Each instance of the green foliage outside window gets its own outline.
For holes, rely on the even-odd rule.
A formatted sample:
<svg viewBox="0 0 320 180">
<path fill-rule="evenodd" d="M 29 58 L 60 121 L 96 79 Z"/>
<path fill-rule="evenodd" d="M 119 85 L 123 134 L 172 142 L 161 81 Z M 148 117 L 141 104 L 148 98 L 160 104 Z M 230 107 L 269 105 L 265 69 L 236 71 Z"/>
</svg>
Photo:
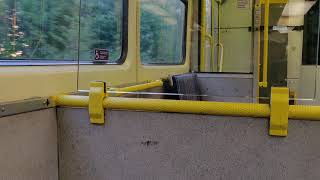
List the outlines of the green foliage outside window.
<svg viewBox="0 0 320 180">
<path fill-rule="evenodd" d="M 94 49 L 108 49 L 110 58 L 110 62 L 116 62 L 121 57 L 122 51 L 123 35 L 123 20 L 124 12 L 123 5 L 123 0 L 14 0 L 0 0 L 0 60 L 68 60 L 72 61 L 83 60 L 90 61 L 94 59 Z M 176 64 L 182 63 L 183 59 L 183 49 L 186 6 L 181 0 L 141 0 L 141 59 L 143 63 Z"/>
<path fill-rule="evenodd" d="M 141 59 L 142 63 L 147 64 L 153 63 L 160 64 L 179 64 L 183 62 L 183 48 L 184 36 L 186 5 L 180 0 L 142 0 L 141 3 L 141 12 L 140 16 L 141 20 L 140 32 L 140 43 Z"/>
<path fill-rule="evenodd" d="M 79 12 L 80 4 L 80 0 L 2 0 L 0 3 L 0 58 L 4 60 L 79 60 L 93 60 L 93 51 L 97 48 L 110 50 L 110 61 L 113 62 L 120 58 L 122 49 L 122 28 L 123 2 L 119 0 L 81 0 L 81 12 Z M 79 22 L 79 14 L 81 18 Z"/>
</svg>

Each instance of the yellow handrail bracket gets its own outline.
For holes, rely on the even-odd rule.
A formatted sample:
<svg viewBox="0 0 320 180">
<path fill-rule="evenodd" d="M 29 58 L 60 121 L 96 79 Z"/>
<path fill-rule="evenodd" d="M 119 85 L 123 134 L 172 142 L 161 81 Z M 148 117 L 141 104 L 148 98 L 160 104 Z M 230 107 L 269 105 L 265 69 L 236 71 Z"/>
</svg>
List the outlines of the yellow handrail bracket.
<svg viewBox="0 0 320 180">
<path fill-rule="evenodd" d="M 107 97 L 106 90 L 106 84 L 103 82 L 91 82 L 90 86 L 89 99 L 89 108 L 90 122 L 93 124 L 104 124 L 105 122 L 105 111 L 103 106 L 103 102 L 106 97 Z"/>
<path fill-rule="evenodd" d="M 277 88 L 273 87 L 271 91 L 271 103 L 270 107 L 271 107 L 270 121 L 270 125 L 269 134 L 273 136 L 287 136 L 288 134 L 288 127 L 289 107 L 289 89 L 287 88 Z"/>
</svg>

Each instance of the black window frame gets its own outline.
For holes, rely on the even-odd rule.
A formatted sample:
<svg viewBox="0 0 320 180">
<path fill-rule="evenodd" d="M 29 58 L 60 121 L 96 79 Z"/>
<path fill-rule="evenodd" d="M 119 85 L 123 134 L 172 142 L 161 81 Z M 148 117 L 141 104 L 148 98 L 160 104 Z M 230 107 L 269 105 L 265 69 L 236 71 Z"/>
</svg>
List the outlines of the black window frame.
<svg viewBox="0 0 320 180">
<path fill-rule="evenodd" d="M 73 60 L 60 60 L 40 59 L 42 58 L 36 59 L 0 59 L 0 67 L 11 66 L 56 66 L 77 65 L 120 65 L 124 64 L 127 57 L 128 49 L 128 24 L 129 4 L 129 0 L 123 0 L 122 31 L 122 49 L 120 57 L 116 61 L 112 63 L 106 62 L 95 62 L 92 60 L 84 60 L 82 61 L 77 59 Z"/>
<path fill-rule="evenodd" d="M 184 28 L 183 35 L 182 52 L 182 61 L 179 63 L 143 63 L 141 60 L 141 42 L 140 45 L 139 49 L 140 53 L 140 61 L 141 65 L 146 66 L 170 66 L 179 65 L 183 65 L 186 63 L 187 39 L 187 33 L 188 21 L 189 1 L 187 0 L 180 0 L 185 6 L 185 11 Z M 139 31 L 141 28 L 141 21 L 139 25 Z M 140 30 L 140 36 L 138 37 L 141 37 L 141 32 Z M 141 11 L 139 15 L 140 17 L 141 15 Z M 142 38 L 139 38 L 139 42 L 141 39 Z"/>
</svg>

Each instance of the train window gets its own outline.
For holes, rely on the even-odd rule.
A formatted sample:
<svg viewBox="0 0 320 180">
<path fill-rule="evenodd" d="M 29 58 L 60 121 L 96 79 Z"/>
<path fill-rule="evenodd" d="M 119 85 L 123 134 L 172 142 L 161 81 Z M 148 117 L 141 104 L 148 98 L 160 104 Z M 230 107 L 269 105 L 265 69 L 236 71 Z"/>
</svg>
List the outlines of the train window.
<svg viewBox="0 0 320 180">
<path fill-rule="evenodd" d="M 142 64 L 181 64 L 184 62 L 185 46 L 185 36 L 186 14 L 186 4 L 180 0 L 143 0 L 140 5 L 141 9 L 140 20 L 140 48 L 141 60 Z"/>
<path fill-rule="evenodd" d="M 104 0 L 13 0 L 2 0 L 0 3 L 0 60 L 6 62 L 16 62 L 17 64 L 25 62 L 33 63 L 36 62 L 53 62 L 57 63 L 77 61 L 79 59 L 83 61 L 91 61 L 95 58 L 94 49 L 105 49 L 109 51 L 109 62 L 114 63 L 121 59 L 123 43 L 123 33 L 124 1 Z"/>
<path fill-rule="evenodd" d="M 304 19 L 304 32 L 303 53 L 303 57 L 302 61 L 303 65 L 313 65 L 320 64 L 319 57 L 320 59 L 319 46 L 319 40 L 320 42 L 319 33 L 319 7 L 319 1 L 316 2 L 316 3 L 305 16 Z"/>
<path fill-rule="evenodd" d="M 123 33 L 124 31 L 123 24 L 127 15 L 124 16 L 124 0 L 82 0 L 81 20 L 80 21 L 80 60 L 85 60 L 92 59 L 94 49 L 106 49 L 109 53 L 109 58 L 108 62 L 113 63 L 121 63 L 119 62 L 125 58 L 121 58 L 123 46 L 127 37 L 124 37 Z"/>
</svg>

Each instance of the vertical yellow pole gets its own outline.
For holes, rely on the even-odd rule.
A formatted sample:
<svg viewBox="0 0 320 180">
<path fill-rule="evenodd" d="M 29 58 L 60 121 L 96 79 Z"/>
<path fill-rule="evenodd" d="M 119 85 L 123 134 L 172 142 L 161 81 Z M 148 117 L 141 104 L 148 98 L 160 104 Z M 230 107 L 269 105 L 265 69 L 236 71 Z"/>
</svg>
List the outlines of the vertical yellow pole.
<svg viewBox="0 0 320 180">
<path fill-rule="evenodd" d="M 215 19 L 214 14 L 214 6 L 215 0 L 211 0 L 211 32 L 212 30 L 211 34 L 212 38 L 211 49 L 211 58 L 212 72 L 216 71 L 215 70 L 214 61 L 215 58 L 214 57 L 215 46 L 213 45 L 215 44 L 214 39 L 214 17 Z"/>
<path fill-rule="evenodd" d="M 201 0 L 201 23 L 200 30 L 201 34 L 200 41 L 201 42 L 200 49 L 200 72 L 205 72 L 206 70 L 205 56 L 206 50 L 205 51 L 206 45 L 206 12 L 206 0 Z"/>
<path fill-rule="evenodd" d="M 265 5 L 264 22 L 264 44 L 263 61 L 263 80 L 259 84 L 260 87 L 267 87 L 268 85 L 267 81 L 268 79 L 268 59 L 269 41 L 269 18 L 270 4 L 269 0 L 265 0 Z"/>
<path fill-rule="evenodd" d="M 261 64 L 261 35 L 260 31 L 261 21 L 261 4 L 259 0 L 259 4 L 256 5 L 255 13 L 257 13 L 258 8 L 260 12 L 259 15 L 259 23 L 257 24 L 258 28 L 257 35 L 257 90 L 256 94 L 257 102 L 259 102 L 260 91 L 259 84 L 260 80 Z"/>
<path fill-rule="evenodd" d="M 220 0 L 218 3 L 218 56 L 219 58 L 218 65 L 219 63 L 218 67 L 218 71 L 221 72 L 222 72 L 223 60 L 223 46 L 221 42 L 221 9 L 222 1 Z"/>
<path fill-rule="evenodd" d="M 136 82 L 140 81 L 139 80 L 139 70 L 142 63 L 141 60 L 141 55 L 140 53 L 141 49 L 140 45 L 141 41 L 140 37 L 141 37 L 140 31 L 141 23 L 141 11 L 140 0 L 136 0 L 136 4 L 135 2 L 136 8 L 136 26 L 137 24 L 136 31 L 136 39 L 137 37 L 136 44 L 136 58 L 134 65 L 135 63 L 135 68 Z"/>
<path fill-rule="evenodd" d="M 218 5 L 218 44 L 221 44 L 221 0 Z M 220 53 L 220 50 L 219 51 Z"/>
</svg>

